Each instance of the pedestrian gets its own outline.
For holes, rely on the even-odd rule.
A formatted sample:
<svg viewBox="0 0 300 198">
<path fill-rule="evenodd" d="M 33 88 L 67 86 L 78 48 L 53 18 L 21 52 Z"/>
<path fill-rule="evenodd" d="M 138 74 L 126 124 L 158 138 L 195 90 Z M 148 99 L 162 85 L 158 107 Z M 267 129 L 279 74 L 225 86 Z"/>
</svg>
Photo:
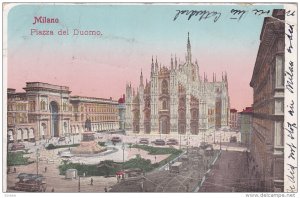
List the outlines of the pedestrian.
<svg viewBox="0 0 300 198">
<path fill-rule="evenodd" d="M 16 167 L 14 167 L 13 171 L 14 169 L 14 173 L 16 173 Z"/>
<path fill-rule="evenodd" d="M 47 165 L 45 168 L 45 174 L 47 171 Z"/>
<path fill-rule="evenodd" d="M 107 187 L 105 187 L 104 190 L 106 192 L 108 192 Z"/>
<path fill-rule="evenodd" d="M 155 164 L 156 162 L 156 154 L 155 156 Z"/>
<path fill-rule="evenodd" d="M 51 192 L 52 192 L 56 191 L 54 189 L 54 186 L 51 190 Z"/>
<path fill-rule="evenodd" d="M 83 174 L 83 177 L 87 176 L 86 175 L 85 171 Z"/>
<path fill-rule="evenodd" d="M 93 185 L 93 178 L 91 178 L 91 184 L 89 185 Z"/>
</svg>

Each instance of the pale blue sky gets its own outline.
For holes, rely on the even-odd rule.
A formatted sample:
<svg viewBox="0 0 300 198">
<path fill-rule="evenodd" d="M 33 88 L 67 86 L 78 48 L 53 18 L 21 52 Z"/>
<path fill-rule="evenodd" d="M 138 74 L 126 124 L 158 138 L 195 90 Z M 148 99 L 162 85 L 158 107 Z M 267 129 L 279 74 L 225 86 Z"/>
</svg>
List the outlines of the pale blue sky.
<svg viewBox="0 0 300 198">
<path fill-rule="evenodd" d="M 222 47 L 230 38 L 230 42 L 242 42 L 249 45 L 253 42 L 257 42 L 257 36 L 261 29 L 262 19 L 267 15 L 255 16 L 251 10 L 256 9 L 272 10 L 272 8 L 282 8 L 282 6 L 272 6 L 268 5 L 254 6 L 235 6 L 231 5 L 221 6 L 204 6 L 202 5 L 194 6 L 141 5 L 120 5 L 82 6 L 78 5 L 70 6 L 59 5 L 49 6 L 20 5 L 13 8 L 9 13 L 8 29 L 9 41 L 12 45 L 24 44 L 24 37 L 27 37 L 30 44 L 41 41 L 39 39 L 33 38 L 27 35 L 31 28 L 48 29 L 52 29 L 57 30 L 61 28 L 66 28 L 71 29 L 75 28 L 88 29 L 95 29 L 103 31 L 103 38 L 111 41 L 116 39 L 116 44 L 134 39 L 138 43 L 142 45 L 153 45 L 156 47 L 162 44 L 177 48 L 182 48 L 176 44 L 185 42 L 187 32 L 191 32 L 191 36 L 195 42 L 197 39 L 202 46 L 209 46 Z M 223 16 L 215 23 L 210 19 L 199 21 L 197 16 L 192 18 L 188 21 L 186 16 L 180 16 L 175 22 L 173 19 L 177 10 L 204 10 L 221 12 Z M 33 25 L 32 23 L 34 16 L 43 16 L 59 18 L 61 24 L 45 24 Z M 45 36 L 42 40 L 50 41 L 49 43 L 53 44 L 62 40 L 67 43 L 71 44 L 79 38 L 70 37 L 52 36 L 53 37 Z M 232 8 L 237 9 L 243 9 L 249 11 L 240 21 L 228 19 L 231 17 L 230 11 Z M 86 44 L 96 44 L 92 36 L 78 39 Z M 98 40 L 100 43 L 104 40 Z"/>
<path fill-rule="evenodd" d="M 49 83 L 60 84 L 70 86 L 73 94 L 100 97 L 112 97 L 116 98 L 122 95 L 125 91 L 126 82 L 131 81 L 135 87 L 138 86 L 140 72 L 143 68 L 145 78 L 149 79 L 151 59 L 152 55 L 157 56 L 162 65 L 169 66 L 171 54 L 176 54 L 183 62 L 186 51 L 187 32 L 190 32 L 193 60 L 198 59 L 201 76 L 205 71 L 211 81 L 213 71 L 217 73 L 217 80 L 221 80 L 221 73 L 227 70 L 229 82 L 229 90 L 231 98 L 231 105 L 240 110 L 252 104 L 252 89 L 249 85 L 260 41 L 259 38 L 264 18 L 271 15 L 273 8 L 283 8 L 283 6 L 270 4 L 257 6 L 251 5 L 245 6 L 227 5 L 147 5 L 143 4 L 135 5 L 106 5 L 102 4 L 92 5 L 19 5 L 10 10 L 8 18 L 8 86 L 20 90 L 27 81 L 45 81 Z M 100 30 L 104 36 L 99 37 L 91 36 L 32 36 L 29 31 L 33 28 L 49 30 L 69 29 L 69 34 L 75 27 L 84 30 Z M 189 21 L 185 15 L 179 16 L 176 21 L 172 21 L 177 13 L 177 10 L 203 10 L 220 12 L 221 16 L 217 22 L 213 22 L 213 18 L 199 21 L 199 16 L 194 16 Z M 35 16 L 42 16 L 59 19 L 60 24 L 32 24 Z M 247 12 L 240 21 L 232 20 L 231 9 L 247 10 Z M 251 11 L 255 9 L 270 10 L 270 14 L 257 16 Z M 90 83 L 96 81 L 96 84 Z"/>
</svg>

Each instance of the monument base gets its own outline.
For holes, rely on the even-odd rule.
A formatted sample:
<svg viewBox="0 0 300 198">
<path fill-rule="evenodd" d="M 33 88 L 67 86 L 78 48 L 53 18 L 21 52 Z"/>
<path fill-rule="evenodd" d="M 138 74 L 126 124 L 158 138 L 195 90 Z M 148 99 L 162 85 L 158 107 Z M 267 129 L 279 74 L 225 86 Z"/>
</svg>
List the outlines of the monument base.
<svg viewBox="0 0 300 198">
<path fill-rule="evenodd" d="M 106 148 L 102 147 L 95 141 L 89 141 L 87 142 L 80 142 L 80 145 L 78 147 L 71 149 L 71 153 L 74 154 L 97 154 L 103 152 L 107 150 Z"/>
<path fill-rule="evenodd" d="M 81 141 L 79 146 L 71 150 L 71 153 L 76 155 L 77 154 L 88 154 L 86 155 L 93 154 L 97 154 L 107 150 L 106 148 L 101 146 L 95 141 L 94 132 L 90 131 L 84 131 L 86 132 L 82 133 L 82 141 Z"/>
</svg>

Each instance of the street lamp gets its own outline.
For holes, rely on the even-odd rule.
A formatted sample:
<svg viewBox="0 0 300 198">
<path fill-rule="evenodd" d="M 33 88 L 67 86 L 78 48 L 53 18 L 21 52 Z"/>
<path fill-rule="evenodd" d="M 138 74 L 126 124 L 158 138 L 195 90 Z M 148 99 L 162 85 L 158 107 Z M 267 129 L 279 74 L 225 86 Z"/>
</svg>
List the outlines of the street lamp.
<svg viewBox="0 0 300 198">
<path fill-rule="evenodd" d="M 221 150 L 221 139 L 222 133 L 220 133 L 220 152 Z"/>
<path fill-rule="evenodd" d="M 180 140 L 179 147 L 181 150 L 181 133 L 180 136 Z"/>
<path fill-rule="evenodd" d="M 78 192 L 80 192 L 80 175 L 78 175 Z"/>
<path fill-rule="evenodd" d="M 214 145 L 215 143 L 215 138 L 216 128 L 214 131 Z"/>
<path fill-rule="evenodd" d="M 187 143 L 186 141 L 187 147 L 187 155 L 189 151 L 189 136 L 187 136 Z"/>
<path fill-rule="evenodd" d="M 123 142 L 122 146 L 123 154 L 123 158 L 122 169 L 124 172 L 124 154 L 125 146 Z"/>
<path fill-rule="evenodd" d="M 37 177 L 38 175 L 38 170 L 39 172 L 38 168 L 38 164 L 40 153 L 39 154 L 39 150 L 37 147 L 36 154 L 36 167 Z"/>
</svg>

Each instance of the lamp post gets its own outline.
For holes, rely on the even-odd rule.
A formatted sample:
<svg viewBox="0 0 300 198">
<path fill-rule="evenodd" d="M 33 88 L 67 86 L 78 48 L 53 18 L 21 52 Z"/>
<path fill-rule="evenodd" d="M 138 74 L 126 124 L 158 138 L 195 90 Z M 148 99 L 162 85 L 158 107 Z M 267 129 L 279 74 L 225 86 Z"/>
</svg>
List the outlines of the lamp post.
<svg viewBox="0 0 300 198">
<path fill-rule="evenodd" d="M 78 192 L 80 192 L 80 175 L 78 175 Z"/>
<path fill-rule="evenodd" d="M 216 128 L 214 131 L 214 145 L 215 143 L 215 138 Z"/>
<path fill-rule="evenodd" d="M 36 154 L 36 167 L 37 177 L 39 172 L 38 168 L 38 164 L 40 153 L 39 154 L 39 150 L 37 147 Z"/>
<path fill-rule="evenodd" d="M 123 142 L 122 146 L 123 154 L 123 158 L 122 169 L 124 172 L 124 154 L 125 146 Z"/>
<path fill-rule="evenodd" d="M 221 150 L 221 139 L 222 133 L 220 133 L 220 152 Z"/>
<path fill-rule="evenodd" d="M 180 136 L 180 140 L 179 147 L 181 150 L 181 133 Z"/>
<path fill-rule="evenodd" d="M 189 151 L 189 136 L 187 136 L 187 143 L 186 141 L 187 147 L 187 155 Z"/>
</svg>

